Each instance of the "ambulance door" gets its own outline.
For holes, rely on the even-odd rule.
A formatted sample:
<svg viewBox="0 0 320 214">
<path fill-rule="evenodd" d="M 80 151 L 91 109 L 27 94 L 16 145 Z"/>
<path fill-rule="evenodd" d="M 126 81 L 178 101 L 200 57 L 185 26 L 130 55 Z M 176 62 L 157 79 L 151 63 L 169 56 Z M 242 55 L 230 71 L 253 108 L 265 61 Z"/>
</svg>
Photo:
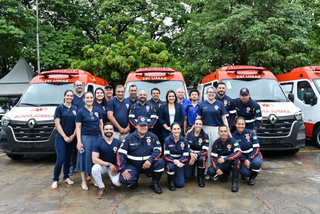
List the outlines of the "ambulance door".
<svg viewBox="0 0 320 214">
<path fill-rule="evenodd" d="M 306 101 L 306 98 L 307 94 L 314 96 L 315 95 L 315 91 L 311 84 L 309 80 L 298 80 L 296 83 L 296 89 L 295 87 L 296 93 L 295 100 L 294 104 L 302 110 L 304 117 L 304 122 L 307 123 L 315 124 L 317 121 L 318 114 L 317 110 L 317 106 L 316 103 L 312 102 Z M 307 135 L 310 136 L 312 132 L 312 130 L 307 130 L 306 128 Z"/>
</svg>

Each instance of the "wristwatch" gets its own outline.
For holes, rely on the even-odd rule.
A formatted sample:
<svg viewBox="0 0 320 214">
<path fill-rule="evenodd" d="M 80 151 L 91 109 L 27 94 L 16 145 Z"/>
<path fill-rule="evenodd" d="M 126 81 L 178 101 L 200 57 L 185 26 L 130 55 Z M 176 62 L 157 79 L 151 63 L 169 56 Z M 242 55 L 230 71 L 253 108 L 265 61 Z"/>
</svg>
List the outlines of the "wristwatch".
<svg viewBox="0 0 320 214">
<path fill-rule="evenodd" d="M 108 161 L 107 167 L 110 167 L 111 165 L 110 161 L 109 163 Z"/>
</svg>

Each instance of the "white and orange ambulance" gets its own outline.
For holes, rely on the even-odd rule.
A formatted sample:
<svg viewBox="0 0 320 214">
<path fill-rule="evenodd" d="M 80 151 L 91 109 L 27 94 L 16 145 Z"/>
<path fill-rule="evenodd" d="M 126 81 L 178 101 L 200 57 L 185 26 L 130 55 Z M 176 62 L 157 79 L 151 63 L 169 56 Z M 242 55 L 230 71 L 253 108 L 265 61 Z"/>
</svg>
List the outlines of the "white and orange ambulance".
<svg viewBox="0 0 320 214">
<path fill-rule="evenodd" d="M 34 155 L 55 154 L 55 132 L 54 113 L 57 106 L 63 102 L 64 92 L 69 89 L 74 90 L 73 86 L 75 81 L 80 80 L 85 84 L 84 91 L 93 91 L 98 87 L 103 87 L 109 84 L 107 81 L 98 77 L 92 75 L 88 72 L 81 70 L 74 70 L 68 69 L 66 70 L 54 70 L 41 72 L 31 80 L 27 88 L 16 105 L 2 117 L 2 129 L 0 135 L 0 149 L 7 154 L 8 157 L 15 159 L 19 159 L 28 154 Z"/>
<path fill-rule="evenodd" d="M 217 87 L 218 82 L 225 82 L 227 89 L 227 95 L 234 99 L 239 97 L 240 89 L 244 87 L 249 89 L 251 98 L 257 102 L 261 106 L 261 110 L 263 118 L 262 128 L 257 131 L 257 135 L 261 146 L 261 150 L 286 150 L 295 154 L 299 149 L 305 145 L 305 128 L 303 122 L 301 110 L 297 107 L 286 97 L 277 80 L 272 72 L 263 67 L 247 66 L 225 66 L 204 77 L 197 87 L 200 92 L 202 101 L 206 99 L 206 92 L 208 87 Z"/>
<path fill-rule="evenodd" d="M 320 105 L 318 102 L 320 94 L 320 66 L 306 66 L 304 67 L 296 68 L 287 73 L 276 75 L 276 77 L 280 83 L 283 89 L 291 101 L 302 110 L 304 117 L 304 121 L 306 132 L 306 137 L 311 139 L 320 148 Z"/>
<path fill-rule="evenodd" d="M 146 90 L 149 100 L 151 97 L 151 89 L 155 88 L 155 87 L 159 89 L 161 93 L 159 98 L 163 101 L 166 101 L 165 97 L 168 90 L 173 90 L 176 92 L 178 88 L 183 88 L 185 91 L 185 98 L 188 99 L 188 95 L 186 86 L 184 78 L 181 72 L 175 70 L 171 68 L 161 67 L 150 67 L 146 68 L 140 68 L 134 72 L 130 72 L 127 77 L 125 84 L 126 91 L 125 92 L 125 97 L 129 97 L 129 93 L 127 89 L 128 89 L 130 85 L 137 85 L 138 91 L 142 90 Z"/>
</svg>

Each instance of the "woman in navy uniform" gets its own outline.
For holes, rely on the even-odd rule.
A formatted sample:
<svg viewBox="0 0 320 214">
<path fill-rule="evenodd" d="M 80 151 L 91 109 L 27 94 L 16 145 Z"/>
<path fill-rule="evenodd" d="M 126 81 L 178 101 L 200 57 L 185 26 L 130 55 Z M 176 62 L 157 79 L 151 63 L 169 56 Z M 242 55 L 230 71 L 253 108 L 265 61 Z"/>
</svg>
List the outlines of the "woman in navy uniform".
<svg viewBox="0 0 320 214">
<path fill-rule="evenodd" d="M 190 153 L 189 159 L 186 163 L 184 170 L 184 174 L 186 179 L 190 178 L 194 171 L 195 167 L 196 164 L 197 166 L 197 175 L 198 183 L 199 187 L 204 187 L 205 185 L 204 181 L 204 177 L 206 158 L 208 152 L 209 146 L 209 139 L 208 135 L 204 132 L 202 128 L 203 126 L 203 121 L 199 118 L 194 121 L 194 128 L 192 132 L 190 132 L 187 136 L 187 140 L 189 145 Z"/>
<path fill-rule="evenodd" d="M 182 132 L 181 125 L 177 122 L 173 122 L 170 128 L 172 134 L 167 137 L 164 142 L 164 152 L 165 164 L 167 172 L 168 178 L 168 186 L 171 191 L 175 191 L 175 187 L 180 187 L 181 189 L 184 185 L 185 180 L 184 177 L 184 166 L 188 159 L 189 155 L 188 141 L 181 135 L 181 130 Z"/>
<path fill-rule="evenodd" d="M 262 160 L 263 158 L 260 152 L 260 147 L 258 139 L 254 131 L 247 129 L 245 129 L 245 120 L 243 117 L 239 117 L 236 119 L 236 123 L 235 125 L 237 130 L 231 135 L 237 140 L 240 145 L 242 153 L 241 153 L 240 157 L 239 157 L 241 161 L 240 170 L 240 175 L 241 173 L 243 179 L 249 178 L 248 184 L 251 186 L 255 185 L 255 179 L 262 168 L 263 162 Z"/>
<path fill-rule="evenodd" d="M 69 174 L 70 160 L 72 152 L 76 142 L 75 140 L 75 121 L 77 109 L 73 104 L 72 106 L 72 101 L 74 96 L 72 90 L 67 90 L 64 94 L 64 102 L 56 108 L 54 118 L 56 129 L 55 145 L 57 157 L 56 162 L 54 168 L 54 175 L 53 182 L 51 186 L 52 189 L 56 189 L 58 186 L 59 177 L 61 172 L 62 164 L 63 166 L 63 170 L 64 176 L 63 178 L 65 183 L 72 185 L 74 182 L 69 179 Z"/>
<path fill-rule="evenodd" d="M 93 106 L 93 93 L 89 91 L 84 94 L 84 98 L 85 106 L 78 111 L 76 119 L 77 148 L 78 150 L 76 169 L 80 170 L 82 182 L 81 186 L 83 190 L 89 190 L 86 181 L 86 172 L 88 176 L 87 180 L 91 180 L 92 183 L 96 185 L 94 180 L 90 177 L 91 173 L 92 165 L 92 156 L 93 144 L 102 138 L 103 130 L 103 124 L 101 116 L 99 109 Z"/>
<path fill-rule="evenodd" d="M 98 88 L 95 90 L 94 97 L 94 102 L 93 106 L 98 108 L 100 111 L 103 122 L 103 124 L 105 124 L 107 120 L 107 115 L 106 108 L 107 102 L 105 97 L 105 93 L 103 89 L 102 88 Z"/>
</svg>

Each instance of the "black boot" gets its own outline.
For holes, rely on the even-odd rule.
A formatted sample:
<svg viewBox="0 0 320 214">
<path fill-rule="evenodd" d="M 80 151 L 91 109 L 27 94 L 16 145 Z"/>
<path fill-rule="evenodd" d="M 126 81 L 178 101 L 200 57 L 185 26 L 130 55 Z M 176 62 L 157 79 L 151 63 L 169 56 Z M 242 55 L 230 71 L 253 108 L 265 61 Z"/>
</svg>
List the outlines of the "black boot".
<svg viewBox="0 0 320 214">
<path fill-rule="evenodd" d="M 257 176 L 259 172 L 254 171 L 250 171 L 252 172 L 249 180 L 248 183 L 250 186 L 254 186 L 255 184 L 255 179 Z"/>
<path fill-rule="evenodd" d="M 148 186 L 152 189 L 153 189 L 156 194 L 161 194 L 162 192 L 162 191 L 159 185 L 159 182 L 162 175 L 162 172 L 153 172 L 152 183 L 152 184 Z"/>
<path fill-rule="evenodd" d="M 232 184 L 231 188 L 232 192 L 238 192 L 239 186 L 238 188 L 238 183 L 240 170 L 241 169 L 237 168 L 232 167 Z"/>
<path fill-rule="evenodd" d="M 174 175 L 171 175 L 167 174 L 168 180 L 168 186 L 169 190 L 174 191 L 175 191 L 174 179 Z"/>
<path fill-rule="evenodd" d="M 230 174 L 230 171 L 228 174 L 224 172 L 221 179 L 221 182 L 227 182 L 228 180 L 228 178 Z"/>
<path fill-rule="evenodd" d="M 205 185 L 204 180 L 204 176 L 205 168 L 203 168 L 197 167 L 197 173 L 198 183 L 199 187 L 204 187 Z"/>
<path fill-rule="evenodd" d="M 136 189 L 138 186 L 138 182 L 139 176 L 138 176 L 136 181 L 131 185 L 130 186 L 131 189 Z"/>
</svg>

